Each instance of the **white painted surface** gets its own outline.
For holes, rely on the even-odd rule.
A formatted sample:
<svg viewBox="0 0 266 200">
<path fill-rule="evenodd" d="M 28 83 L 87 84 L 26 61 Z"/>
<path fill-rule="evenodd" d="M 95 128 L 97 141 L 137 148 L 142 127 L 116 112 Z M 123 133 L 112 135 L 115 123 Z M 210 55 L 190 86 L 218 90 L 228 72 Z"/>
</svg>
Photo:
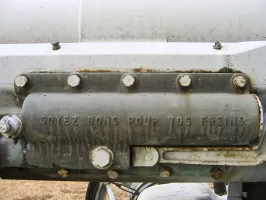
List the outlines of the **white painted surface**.
<svg viewBox="0 0 266 200">
<path fill-rule="evenodd" d="M 135 43 L 63 43 L 60 50 L 53 51 L 50 44 L 9 44 L 11 45 L 0 44 L 0 84 L 13 84 L 14 79 L 19 73 L 34 71 L 58 71 L 56 70 L 73 71 L 79 69 L 98 69 L 131 72 L 133 68 L 154 69 L 162 71 L 189 70 L 205 70 L 216 71 L 222 68 L 227 67 L 240 70 L 248 75 L 252 79 L 252 83 L 258 87 L 266 84 L 266 48 L 266 40 L 259 42 L 223 43 L 223 49 L 218 51 L 212 48 L 213 43 L 163 43 L 158 42 L 150 43 L 141 42 Z"/>
</svg>

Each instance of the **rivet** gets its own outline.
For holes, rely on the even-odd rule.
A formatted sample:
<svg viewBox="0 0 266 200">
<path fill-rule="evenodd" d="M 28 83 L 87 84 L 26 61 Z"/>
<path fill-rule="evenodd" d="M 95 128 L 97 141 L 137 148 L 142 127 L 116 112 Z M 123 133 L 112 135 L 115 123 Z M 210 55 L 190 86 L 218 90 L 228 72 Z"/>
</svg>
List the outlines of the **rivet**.
<svg viewBox="0 0 266 200">
<path fill-rule="evenodd" d="M 78 75 L 74 74 L 72 76 L 71 74 L 68 78 L 68 85 L 72 87 L 78 87 L 80 85 L 81 81 L 81 79 Z"/>
<path fill-rule="evenodd" d="M 111 179 L 117 179 L 119 175 L 118 172 L 117 172 L 113 170 L 109 170 L 107 173 L 108 177 Z"/>
<path fill-rule="evenodd" d="M 136 79 L 134 75 L 130 74 L 126 74 L 122 79 L 122 82 L 125 87 L 130 87 L 134 85 L 136 81 Z"/>
<path fill-rule="evenodd" d="M 27 77 L 23 75 L 20 75 L 16 77 L 15 80 L 15 85 L 18 87 L 25 87 L 26 86 L 28 82 L 28 78 Z"/>
<path fill-rule="evenodd" d="M 181 74 L 178 78 L 178 82 L 181 87 L 189 87 L 191 85 L 192 81 L 191 77 L 187 74 Z"/>
<path fill-rule="evenodd" d="M 244 88 L 246 85 L 247 81 L 245 77 L 241 75 L 238 75 L 234 77 L 233 82 L 234 86 L 238 88 Z"/>
<path fill-rule="evenodd" d="M 171 171 L 169 169 L 161 168 L 160 171 L 160 176 L 163 178 L 167 178 L 171 176 Z"/>
<path fill-rule="evenodd" d="M 106 169 L 112 165 L 114 161 L 114 157 L 113 153 L 110 149 L 105 146 L 99 146 L 91 151 L 90 158 L 92 164 L 95 168 L 102 169 Z"/>
<path fill-rule="evenodd" d="M 52 49 L 55 50 L 59 50 L 61 47 L 59 41 L 55 41 L 51 43 L 52 45 Z"/>
<path fill-rule="evenodd" d="M 217 180 L 221 179 L 224 173 L 223 170 L 219 169 L 221 168 L 215 167 L 210 170 L 211 176 L 213 179 Z"/>
</svg>

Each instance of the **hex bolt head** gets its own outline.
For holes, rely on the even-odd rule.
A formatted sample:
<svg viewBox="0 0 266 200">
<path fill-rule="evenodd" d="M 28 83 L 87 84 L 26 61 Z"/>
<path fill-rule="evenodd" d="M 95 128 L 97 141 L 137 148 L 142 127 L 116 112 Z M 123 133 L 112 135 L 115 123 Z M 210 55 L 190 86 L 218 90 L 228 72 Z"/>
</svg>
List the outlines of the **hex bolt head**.
<svg viewBox="0 0 266 200">
<path fill-rule="evenodd" d="M 58 175 L 62 177 L 63 178 L 67 178 L 69 174 L 69 172 L 68 171 L 64 169 L 60 169 L 59 171 L 58 169 Z"/>
<path fill-rule="evenodd" d="M 51 43 L 52 45 L 52 49 L 55 50 L 59 50 L 61 47 L 59 41 L 55 41 Z"/>
<path fill-rule="evenodd" d="M 136 81 L 136 79 L 134 75 L 130 74 L 126 74 L 124 77 L 123 75 L 122 82 L 125 87 L 130 87 L 134 85 Z"/>
<path fill-rule="evenodd" d="M 72 76 L 71 74 L 68 78 L 68 85 L 74 88 L 74 87 L 78 87 L 81 83 L 81 79 L 78 75 L 74 74 Z"/>
<path fill-rule="evenodd" d="M 7 138 L 14 138 L 18 136 L 22 130 L 22 122 L 20 118 L 18 116 L 14 115 L 5 115 L 0 121 L 0 134 Z"/>
<path fill-rule="evenodd" d="M 241 75 L 238 75 L 234 77 L 233 82 L 234 86 L 238 88 L 244 88 L 246 85 L 247 81 L 245 77 Z"/>
<path fill-rule="evenodd" d="M 91 151 L 90 158 L 92 164 L 95 168 L 102 169 L 106 169 L 112 165 L 114 161 L 114 157 L 113 153 L 110 149 L 105 146 L 101 146 L 97 147 Z"/>
<path fill-rule="evenodd" d="M 108 177 L 111 179 L 117 179 L 119 175 L 118 172 L 117 172 L 113 170 L 109 170 L 107 173 Z"/>
<path fill-rule="evenodd" d="M 8 121 L 5 121 L 1 120 L 0 123 L 0 133 L 5 134 L 3 133 L 8 133 L 11 129 L 10 124 L 9 126 Z"/>
<path fill-rule="evenodd" d="M 210 172 L 212 178 L 216 180 L 218 180 L 222 178 L 224 173 L 223 170 L 219 169 L 221 168 L 215 167 L 211 169 Z"/>
<path fill-rule="evenodd" d="M 181 87 L 189 87 L 191 85 L 192 81 L 191 77 L 187 74 L 181 74 L 178 78 L 178 82 Z"/>
<path fill-rule="evenodd" d="M 169 169 L 161 168 L 160 171 L 160 176 L 163 178 L 167 178 L 171 176 L 171 171 Z"/>
<path fill-rule="evenodd" d="M 28 78 L 27 77 L 23 75 L 20 75 L 16 77 L 15 80 L 15 85 L 18 87 L 25 87 L 26 86 L 28 82 Z"/>
</svg>

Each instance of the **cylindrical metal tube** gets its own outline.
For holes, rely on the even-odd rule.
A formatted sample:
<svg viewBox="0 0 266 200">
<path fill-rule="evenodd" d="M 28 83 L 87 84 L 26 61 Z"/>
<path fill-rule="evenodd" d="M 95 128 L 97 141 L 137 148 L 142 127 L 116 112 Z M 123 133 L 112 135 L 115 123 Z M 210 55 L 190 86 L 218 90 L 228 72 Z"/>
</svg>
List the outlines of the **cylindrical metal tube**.
<svg viewBox="0 0 266 200">
<path fill-rule="evenodd" d="M 29 142 L 47 141 L 51 142 L 56 141 L 66 142 L 77 141 L 87 141 L 91 146 L 100 145 L 110 145 L 117 149 L 124 149 L 131 145 L 150 145 L 173 146 L 207 146 L 250 145 L 259 140 L 260 134 L 260 123 L 261 119 L 258 103 L 258 99 L 249 94 L 244 95 L 234 94 L 177 94 L 149 93 L 127 94 L 100 93 L 88 94 L 65 94 L 67 93 L 56 94 L 48 93 L 44 95 L 38 94 L 32 94 L 28 96 L 24 102 L 22 110 L 22 118 L 24 128 L 22 133 Z"/>
<path fill-rule="evenodd" d="M 224 0 L 217 0 L 214 4 L 212 0 L 190 0 L 184 1 L 168 0 L 167 2 L 163 0 L 126 0 L 92 0 L 88 1 L 76 0 L 57 0 L 56 2 L 52 0 L 23 0 L 23 3 L 18 3 L 18 1 L 0 0 L 0 27 L 3 27 L 0 32 L 0 43 L 25 43 L 48 42 L 56 40 L 63 42 L 113 41 L 152 41 L 213 42 L 217 40 L 225 42 L 252 41 L 265 40 L 266 25 L 261 23 L 261 19 L 265 18 L 266 8 L 266 2 L 245 0 L 238 1 Z"/>
</svg>

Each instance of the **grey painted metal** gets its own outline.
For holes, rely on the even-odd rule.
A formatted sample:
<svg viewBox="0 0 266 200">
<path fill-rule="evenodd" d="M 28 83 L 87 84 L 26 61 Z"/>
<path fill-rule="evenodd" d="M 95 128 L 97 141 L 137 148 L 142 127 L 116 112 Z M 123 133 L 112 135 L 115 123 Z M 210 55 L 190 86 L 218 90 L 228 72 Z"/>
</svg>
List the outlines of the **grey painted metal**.
<svg viewBox="0 0 266 200">
<path fill-rule="evenodd" d="M 137 93 L 133 94 L 105 93 L 54 93 L 31 93 L 24 101 L 21 114 L 24 128 L 22 133 L 31 148 L 27 153 L 27 161 L 30 166 L 50 167 L 56 164 L 69 169 L 92 169 L 88 156 L 82 152 L 89 152 L 94 148 L 100 145 L 106 146 L 113 151 L 115 159 L 113 167 L 119 169 L 127 169 L 130 165 L 129 153 L 131 145 L 162 146 L 158 148 L 159 154 L 159 163 L 177 163 L 215 165 L 229 164 L 234 165 L 254 165 L 262 161 L 262 155 L 258 157 L 258 152 L 248 151 L 240 151 L 233 154 L 232 158 L 225 157 L 226 152 L 222 151 L 218 154 L 209 150 L 184 152 L 169 148 L 165 149 L 162 147 L 173 146 L 177 147 L 206 146 L 250 146 L 262 136 L 260 129 L 260 111 L 256 100 L 252 94 L 209 94 L 203 93 L 186 95 L 171 93 Z M 153 166 L 158 160 L 153 155 L 151 162 L 146 163 L 147 153 L 134 154 L 134 164 L 139 163 L 138 166 Z M 78 142 L 84 142 L 84 146 L 79 145 L 75 148 Z M 99 165 L 94 163 L 95 159 L 90 159 L 95 167 Z M 48 157 L 43 157 L 43 152 L 47 152 Z M 82 160 L 78 159 L 82 153 Z"/>
<path fill-rule="evenodd" d="M 209 42 L 213 41 L 231 42 L 244 41 L 265 40 L 266 26 L 260 19 L 265 18 L 266 8 L 266 2 L 261 0 L 256 0 L 252 1 L 248 0 L 237 1 L 225 0 L 192 0 L 182 1 L 170 0 L 166 1 L 160 0 L 125 0 L 93 0 L 89 1 L 83 0 L 57 0 L 56 2 L 52 0 L 23 0 L 23 4 L 16 1 L 0 0 L 0 27 L 2 27 L 0 34 L 0 43 L 32 43 L 48 42 L 56 40 L 63 42 L 111 41 L 158 41 Z"/>
<path fill-rule="evenodd" d="M 56 140 L 69 140 L 69 138 L 62 137 L 68 131 L 75 133 L 75 137 L 87 139 L 97 137 L 97 134 L 101 133 L 101 140 L 90 141 L 90 146 L 109 144 L 108 140 L 112 139 L 117 140 L 112 146 L 121 149 L 125 148 L 129 148 L 129 145 L 192 146 L 206 145 L 209 146 L 237 146 L 257 144 L 262 136 L 262 132 L 259 128 L 260 124 L 260 115 L 258 105 L 253 95 L 222 94 L 198 94 L 180 95 L 168 93 L 158 93 L 144 94 L 140 93 L 132 94 L 115 94 L 111 93 L 85 94 L 66 94 L 46 93 L 45 95 L 36 93 L 28 96 L 22 106 L 23 134 L 29 142 L 33 141 L 37 142 L 40 135 L 33 134 L 38 132 L 44 137 L 41 141 L 48 140 L 44 138 L 49 135 Z M 48 132 L 47 127 L 53 128 Z M 79 101 L 73 101 L 74 98 Z"/>
<path fill-rule="evenodd" d="M 228 188 L 228 199 L 226 200 L 241 200 L 246 199 L 242 197 L 244 197 L 243 190 L 243 183 L 229 183 Z"/>
</svg>

